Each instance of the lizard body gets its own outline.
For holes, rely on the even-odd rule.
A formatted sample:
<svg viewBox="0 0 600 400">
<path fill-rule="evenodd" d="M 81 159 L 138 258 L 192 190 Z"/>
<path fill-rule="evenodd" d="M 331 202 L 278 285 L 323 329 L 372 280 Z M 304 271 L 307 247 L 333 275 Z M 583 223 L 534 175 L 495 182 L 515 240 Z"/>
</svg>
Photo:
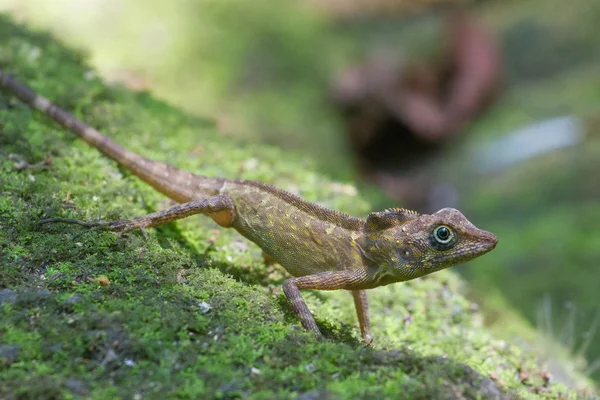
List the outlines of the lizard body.
<svg viewBox="0 0 600 400">
<path fill-rule="evenodd" d="M 283 190 L 261 182 L 207 177 L 190 173 L 157 161 L 153 161 L 126 150 L 111 140 L 10 77 L 0 70 L 0 85 L 28 104 L 59 123 L 165 195 L 180 203 L 172 208 L 128 220 L 113 221 L 103 225 L 106 229 L 123 232 L 156 226 L 191 215 L 201 213 L 209 216 L 219 225 L 236 230 L 281 264 L 294 278 L 287 279 L 282 288 L 305 328 L 313 331 L 320 338 L 320 332 L 300 293 L 300 289 L 332 290 L 343 289 L 352 290 L 363 339 L 366 343 L 371 341 L 367 301 L 365 289 L 413 279 L 477 257 L 493 249 L 498 239 L 491 233 L 476 228 L 456 209 L 443 209 L 432 215 L 423 215 L 403 209 L 392 209 L 372 213 L 364 220 L 308 202 Z"/>
</svg>

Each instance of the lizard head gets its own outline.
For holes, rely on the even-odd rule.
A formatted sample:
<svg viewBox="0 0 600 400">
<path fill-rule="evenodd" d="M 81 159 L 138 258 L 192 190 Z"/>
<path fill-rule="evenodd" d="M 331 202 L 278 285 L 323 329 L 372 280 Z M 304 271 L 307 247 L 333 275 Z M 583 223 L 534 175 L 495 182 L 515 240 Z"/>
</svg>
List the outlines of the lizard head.
<svg viewBox="0 0 600 400">
<path fill-rule="evenodd" d="M 494 249 L 497 243 L 497 237 L 493 234 L 475 227 L 460 211 L 450 208 L 445 208 L 431 215 L 420 215 L 416 212 L 402 209 L 389 209 L 382 212 L 377 212 L 369 214 L 365 227 L 366 245 L 366 256 L 376 262 L 380 268 L 382 283 L 413 279 L 473 259 Z"/>
</svg>

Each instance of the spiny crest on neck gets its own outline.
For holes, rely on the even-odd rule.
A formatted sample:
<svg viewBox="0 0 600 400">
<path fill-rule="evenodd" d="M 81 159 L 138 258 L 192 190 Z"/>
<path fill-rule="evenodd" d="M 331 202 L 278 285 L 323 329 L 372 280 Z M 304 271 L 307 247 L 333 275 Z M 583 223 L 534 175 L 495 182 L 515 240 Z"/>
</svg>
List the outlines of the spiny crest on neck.
<svg viewBox="0 0 600 400">
<path fill-rule="evenodd" d="M 412 215 L 416 216 L 419 216 L 420 214 L 416 211 L 403 208 L 389 208 L 383 211 L 385 213 L 406 214 Z"/>
<path fill-rule="evenodd" d="M 418 212 L 401 208 L 389 208 L 383 211 L 370 213 L 367 219 L 365 228 L 367 232 L 374 232 L 388 229 L 392 227 L 401 225 L 420 216 Z"/>
</svg>

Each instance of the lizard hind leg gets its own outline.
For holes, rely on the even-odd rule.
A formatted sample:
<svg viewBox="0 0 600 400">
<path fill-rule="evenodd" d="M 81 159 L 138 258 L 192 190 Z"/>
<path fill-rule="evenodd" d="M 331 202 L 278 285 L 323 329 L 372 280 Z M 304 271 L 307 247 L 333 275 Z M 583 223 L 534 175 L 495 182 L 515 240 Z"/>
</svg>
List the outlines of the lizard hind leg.
<svg viewBox="0 0 600 400">
<path fill-rule="evenodd" d="M 57 222 L 76 223 L 86 226 L 98 226 L 103 229 L 119 232 L 122 234 L 132 230 L 139 229 L 143 232 L 148 228 L 161 225 L 196 214 L 204 214 L 211 217 L 216 223 L 224 227 L 231 227 L 235 219 L 235 206 L 233 201 L 229 196 L 223 195 L 218 195 L 208 198 L 180 204 L 173 207 L 146 215 L 130 219 L 120 220 L 110 222 L 90 223 L 82 223 L 79 221 L 57 218 L 39 221 L 42 223 Z"/>
<path fill-rule="evenodd" d="M 180 204 L 165 210 L 160 211 L 131 219 L 115 221 L 107 224 L 107 229 L 114 231 L 118 231 L 122 233 L 136 229 L 144 229 L 161 225 L 196 214 L 204 214 L 210 217 L 219 225 L 225 227 L 232 227 L 235 217 L 235 206 L 231 198 L 225 195 L 217 195 L 212 197 Z"/>
</svg>

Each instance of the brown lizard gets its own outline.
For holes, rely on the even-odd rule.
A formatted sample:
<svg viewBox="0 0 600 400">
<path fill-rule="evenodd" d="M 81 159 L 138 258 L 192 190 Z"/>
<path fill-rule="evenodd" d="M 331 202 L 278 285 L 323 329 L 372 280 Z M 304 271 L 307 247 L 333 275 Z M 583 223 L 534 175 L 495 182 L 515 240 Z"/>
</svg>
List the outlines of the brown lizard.
<svg viewBox="0 0 600 400">
<path fill-rule="evenodd" d="M 106 229 L 123 233 L 136 229 L 143 230 L 196 214 L 205 214 L 221 226 L 235 229 L 283 266 L 294 277 L 284 281 L 283 290 L 305 328 L 322 338 L 320 331 L 300 292 L 303 289 L 326 290 L 346 289 L 352 291 L 363 340 L 369 344 L 371 338 L 366 289 L 409 280 L 470 260 L 492 250 L 497 244 L 497 236 L 473 226 L 457 209 L 445 208 L 431 215 L 420 215 L 416 212 L 397 208 L 372 213 L 364 220 L 308 202 L 283 190 L 261 182 L 246 180 L 233 180 L 196 175 L 159 162 L 150 160 L 126 150 L 93 128 L 88 126 L 0 70 L 0 86 L 71 131 L 162 193 L 181 204 L 168 209 L 131 219 L 100 223 Z M 56 218 L 40 222 L 74 221 Z M 97 224 L 76 221 L 85 225 Z"/>
</svg>

